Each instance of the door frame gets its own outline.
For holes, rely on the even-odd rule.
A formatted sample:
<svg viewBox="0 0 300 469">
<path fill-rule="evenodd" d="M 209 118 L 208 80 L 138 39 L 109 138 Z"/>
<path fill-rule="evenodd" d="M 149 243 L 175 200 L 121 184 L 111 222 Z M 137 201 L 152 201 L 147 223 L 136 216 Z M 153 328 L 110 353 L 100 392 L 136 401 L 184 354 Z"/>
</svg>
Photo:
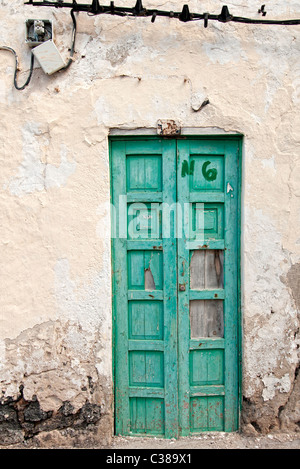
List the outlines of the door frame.
<svg viewBox="0 0 300 469">
<path fill-rule="evenodd" d="M 241 216 L 242 208 L 242 174 L 243 152 L 243 135 L 239 133 L 203 133 L 196 134 L 197 130 L 172 137 L 166 137 L 155 134 L 155 132 L 149 129 L 150 134 L 142 131 L 123 131 L 116 129 L 108 138 L 109 150 L 110 191 L 110 202 L 112 203 L 113 192 L 112 173 L 112 150 L 111 145 L 113 141 L 132 141 L 151 140 L 156 141 L 161 139 L 170 140 L 170 138 L 176 140 L 195 140 L 199 141 L 204 140 L 233 140 L 237 142 L 238 146 L 238 162 L 237 177 L 238 181 L 237 212 L 237 218 L 238 222 L 237 231 L 237 322 L 238 320 L 237 329 L 238 334 L 237 341 L 237 353 L 238 361 L 237 365 L 238 381 L 237 385 L 238 391 L 238 418 L 238 428 L 240 428 L 240 419 L 242 404 L 242 350 L 243 344 L 241 294 L 241 252 L 242 220 Z M 114 249 L 114 239 L 111 235 L 111 248 L 112 292 L 112 366 L 113 388 L 113 410 L 114 434 L 116 434 L 115 383 L 116 377 L 116 349 L 115 345 L 116 339 L 116 319 L 114 293 L 116 289 L 114 271 L 115 268 L 113 255 Z M 113 220 L 111 215 L 111 231 L 113 228 Z M 141 437 L 150 436 L 152 435 L 141 435 Z"/>
</svg>

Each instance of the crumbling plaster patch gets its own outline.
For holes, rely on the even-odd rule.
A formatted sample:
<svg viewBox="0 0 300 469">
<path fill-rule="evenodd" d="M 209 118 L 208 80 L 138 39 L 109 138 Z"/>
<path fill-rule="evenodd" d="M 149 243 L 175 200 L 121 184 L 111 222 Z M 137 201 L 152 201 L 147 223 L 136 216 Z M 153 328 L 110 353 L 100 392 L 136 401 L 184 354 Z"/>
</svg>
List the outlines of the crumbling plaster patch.
<svg viewBox="0 0 300 469">
<path fill-rule="evenodd" d="M 111 377 L 111 332 L 112 328 L 111 319 L 111 302 L 109 296 L 105 301 L 101 294 L 104 291 L 110 291 L 110 264 L 103 265 L 103 269 L 87 279 L 84 284 L 76 288 L 76 283 L 70 278 L 69 263 L 65 258 L 57 261 L 55 268 L 56 275 L 55 286 L 55 293 L 59 309 L 62 316 L 66 319 L 72 321 L 77 321 L 80 326 L 93 337 L 92 342 L 98 343 L 98 346 L 102 353 L 95 353 L 95 367 L 104 375 Z M 81 350 L 83 354 L 83 360 L 85 355 L 83 344 L 79 343 L 79 348 L 78 353 Z M 97 340 L 93 336 L 96 330 L 99 335 Z M 76 335 L 75 337 L 81 337 Z"/>
<path fill-rule="evenodd" d="M 1 441 L 5 444 L 10 443 L 12 430 L 21 430 L 14 437 L 19 443 L 24 438 L 32 437 L 41 432 L 72 427 L 80 433 L 89 423 L 91 432 L 101 431 L 104 437 L 103 441 L 108 441 L 111 435 L 112 428 L 111 415 L 111 401 L 112 397 L 111 382 L 109 375 L 101 375 L 97 370 L 95 359 L 102 347 L 103 339 L 98 332 L 92 332 L 76 322 L 57 320 L 38 325 L 25 331 L 13 340 L 5 339 L 5 358 L 2 362 L 1 377 L 1 386 L 3 390 L 0 405 L 0 421 L 8 424 L 3 429 Z M 18 417 L 19 427 L 14 429 L 14 425 L 9 420 L 7 410 L 25 408 L 25 414 Z M 11 367 L 14 367 L 14 378 L 11 377 Z M 70 410 L 66 412 L 66 404 Z"/>
<path fill-rule="evenodd" d="M 247 273 L 243 287 L 244 295 L 244 317 L 246 321 L 244 335 L 244 341 L 251 341 L 251 346 L 246 347 L 250 356 L 255 351 L 254 360 L 252 364 L 254 375 L 256 370 L 268 374 L 278 367 L 282 367 L 286 358 L 291 363 L 296 363 L 297 357 L 294 348 L 294 333 L 297 329 L 298 325 L 297 313 L 288 290 L 283 286 L 282 277 L 286 275 L 291 266 L 288 255 L 282 247 L 281 237 L 274 226 L 271 219 L 261 210 L 246 208 L 244 218 L 246 220 L 251 220 L 251 226 L 246 222 L 244 229 L 244 239 L 248 241 L 244 245 L 245 259 L 244 268 Z M 266 353 L 272 343 L 277 345 L 276 354 Z M 258 349 L 263 349 L 263 353 L 257 354 Z M 250 363 L 247 363 L 247 370 L 251 368 Z M 246 380 L 251 387 L 251 380 Z M 251 323 L 247 328 L 247 321 Z M 260 363 L 257 368 L 257 359 Z"/>
<path fill-rule="evenodd" d="M 287 283 L 290 288 L 292 292 L 292 296 L 294 300 L 298 312 L 300 312 L 300 263 L 296 263 L 298 264 L 293 264 L 287 274 L 286 279 Z"/>
<path fill-rule="evenodd" d="M 23 151 L 22 149 L 23 161 L 19 167 L 16 175 L 4 186 L 9 188 L 11 194 L 19 196 L 37 191 L 47 190 L 53 187 L 60 187 L 65 185 L 68 178 L 75 171 L 76 165 L 75 161 L 69 161 L 67 157 L 68 150 L 64 143 L 61 143 L 60 150 L 60 165 L 57 167 L 54 165 L 42 162 L 42 156 L 44 151 L 43 147 L 50 145 L 47 136 L 42 135 L 41 139 L 36 138 L 42 134 L 38 125 L 34 122 L 27 122 L 22 129 Z"/>
<path fill-rule="evenodd" d="M 279 231 L 274 225 L 274 219 L 267 215 L 265 211 L 245 206 L 244 211 L 244 283 L 242 287 L 243 293 L 243 340 L 244 344 L 243 363 L 243 393 L 246 401 L 244 417 L 246 423 L 252 422 L 260 431 L 268 431 L 272 428 L 280 428 L 279 415 L 288 404 L 295 387 L 295 372 L 299 365 L 299 317 L 289 290 L 285 287 L 286 277 L 293 266 L 290 254 L 284 247 L 282 238 Z M 297 427 L 295 420 L 289 424 Z"/>
<path fill-rule="evenodd" d="M 287 393 L 290 391 L 291 387 L 291 380 L 289 374 L 285 374 L 285 375 L 280 378 L 280 379 L 274 376 L 267 376 L 263 378 L 262 379 L 264 386 L 264 388 L 262 394 L 263 400 L 266 401 L 273 399 L 275 397 L 276 391 L 278 391 L 282 393 Z"/>
</svg>

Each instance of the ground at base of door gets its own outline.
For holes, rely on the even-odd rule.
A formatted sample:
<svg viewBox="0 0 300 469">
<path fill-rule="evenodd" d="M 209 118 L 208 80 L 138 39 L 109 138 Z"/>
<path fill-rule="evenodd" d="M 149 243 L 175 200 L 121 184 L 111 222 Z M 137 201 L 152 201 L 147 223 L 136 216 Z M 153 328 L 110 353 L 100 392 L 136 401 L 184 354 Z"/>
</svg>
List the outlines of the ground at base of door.
<svg viewBox="0 0 300 469">
<path fill-rule="evenodd" d="M 182 449 L 186 450 L 191 449 L 195 450 L 200 449 L 300 449 L 300 433 L 274 433 L 266 435 L 249 436 L 237 433 L 208 433 L 195 437 L 182 437 L 177 440 L 173 439 L 169 440 L 154 438 L 120 437 L 115 437 L 110 448 L 115 449 L 167 449 L 173 450 Z"/>
<path fill-rule="evenodd" d="M 300 449 L 300 432 L 292 433 L 271 433 L 267 435 L 248 435 L 237 433 L 210 432 L 193 437 L 182 437 L 178 439 L 170 439 L 135 437 L 113 437 L 111 444 L 108 446 L 95 445 L 94 447 L 90 445 L 69 446 L 57 447 L 51 445 L 48 449 L 106 449 L 118 452 L 118 450 L 170 450 L 184 450 L 185 452 L 189 450 L 214 449 L 232 449 Z M 47 449 L 47 446 L 36 444 L 32 441 L 28 441 L 23 444 L 9 445 L 4 446 L 0 445 L 0 449 Z"/>
</svg>

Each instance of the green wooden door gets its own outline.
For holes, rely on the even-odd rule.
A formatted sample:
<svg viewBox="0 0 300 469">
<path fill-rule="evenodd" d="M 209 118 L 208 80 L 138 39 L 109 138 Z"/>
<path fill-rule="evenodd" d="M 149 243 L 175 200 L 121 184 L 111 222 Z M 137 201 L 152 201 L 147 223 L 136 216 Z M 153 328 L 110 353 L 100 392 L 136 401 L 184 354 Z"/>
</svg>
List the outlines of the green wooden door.
<svg viewBox="0 0 300 469">
<path fill-rule="evenodd" d="M 112 254 L 113 276 L 115 401 L 115 434 L 130 435 L 151 435 L 169 438 L 206 431 L 235 431 L 238 427 L 238 332 L 239 192 L 239 139 L 187 139 L 171 140 L 158 138 L 116 139 L 111 141 L 112 211 L 113 232 Z"/>
</svg>

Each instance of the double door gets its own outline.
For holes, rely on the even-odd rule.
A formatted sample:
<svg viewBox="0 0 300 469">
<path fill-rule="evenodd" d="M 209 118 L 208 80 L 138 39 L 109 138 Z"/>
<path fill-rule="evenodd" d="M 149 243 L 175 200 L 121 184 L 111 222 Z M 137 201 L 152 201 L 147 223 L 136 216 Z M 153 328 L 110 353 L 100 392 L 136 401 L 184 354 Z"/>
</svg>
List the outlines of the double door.
<svg viewBox="0 0 300 469">
<path fill-rule="evenodd" d="M 151 435 L 169 438 L 189 435 L 205 431 L 235 431 L 238 427 L 239 403 L 239 303 L 238 295 L 239 277 L 239 152 L 240 141 L 236 138 L 210 139 L 168 139 L 147 137 L 136 139 L 114 139 L 110 141 L 111 159 L 112 201 L 111 205 L 114 337 L 115 432 L 121 435 Z"/>
</svg>

